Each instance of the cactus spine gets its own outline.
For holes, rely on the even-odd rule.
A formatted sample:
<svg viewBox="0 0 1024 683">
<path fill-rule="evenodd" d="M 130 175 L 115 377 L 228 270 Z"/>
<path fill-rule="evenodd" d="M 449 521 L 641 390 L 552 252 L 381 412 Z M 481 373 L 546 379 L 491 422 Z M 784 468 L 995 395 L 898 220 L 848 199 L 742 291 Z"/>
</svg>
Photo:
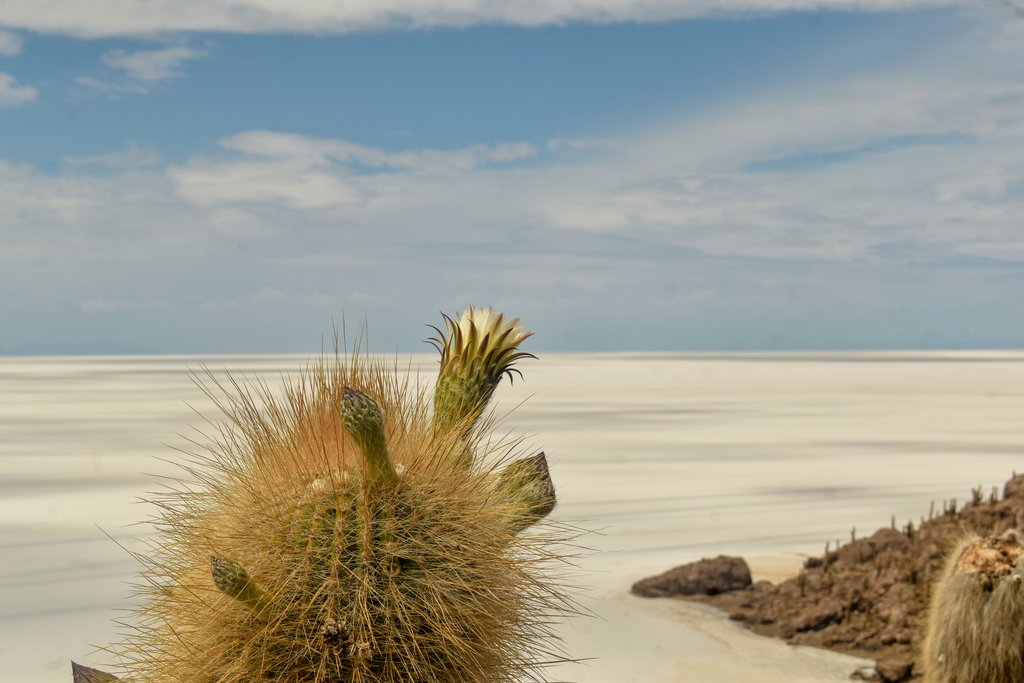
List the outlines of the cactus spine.
<svg viewBox="0 0 1024 683">
<path fill-rule="evenodd" d="M 943 572 L 933 590 L 922 651 L 924 678 L 927 683 L 1016 683 L 1024 680 L 1024 547 L 1017 532 L 1011 531 L 997 537 L 967 537 L 953 548 Z"/>
<path fill-rule="evenodd" d="M 490 309 L 469 308 L 456 324 L 449 316 L 435 341 L 442 357 L 432 412 L 422 392 L 399 382 L 394 372 L 365 358 L 322 360 L 289 386 L 283 398 L 238 384 L 219 399 L 228 419 L 205 453 L 186 468 L 199 484 L 186 483 L 159 502 L 161 539 L 147 563 L 140 592 L 147 598 L 124 642 L 112 649 L 120 656 L 125 680 L 141 683 L 366 683 L 542 680 L 542 663 L 560 660 L 550 629 L 553 618 L 571 607 L 545 569 L 559 560 L 555 534 L 519 533 L 551 512 L 556 500 L 544 453 L 520 458 L 502 468 L 485 462 L 478 420 L 502 376 L 513 372 L 512 363 L 529 355 L 517 349 L 530 333 Z"/>
</svg>

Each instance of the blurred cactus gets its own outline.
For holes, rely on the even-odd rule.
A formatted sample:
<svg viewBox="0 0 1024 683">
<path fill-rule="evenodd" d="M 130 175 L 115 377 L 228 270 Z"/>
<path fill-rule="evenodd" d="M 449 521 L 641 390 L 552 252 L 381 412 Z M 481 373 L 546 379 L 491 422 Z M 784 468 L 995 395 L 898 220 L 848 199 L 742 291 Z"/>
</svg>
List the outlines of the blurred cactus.
<svg viewBox="0 0 1024 683">
<path fill-rule="evenodd" d="M 93 668 L 88 667 L 72 662 L 73 683 L 114 683 L 120 680 L 117 677 Z"/>
<path fill-rule="evenodd" d="M 524 458 L 512 463 L 501 472 L 496 485 L 497 491 L 509 507 L 509 528 L 514 532 L 527 528 L 549 514 L 554 509 L 556 502 L 555 493 L 544 452 L 531 457 Z"/>
<path fill-rule="evenodd" d="M 448 316 L 435 344 L 442 356 L 432 412 L 422 393 L 399 380 L 396 372 L 363 356 L 321 361 L 288 385 L 282 399 L 265 388 L 232 384 L 234 391 L 207 389 L 228 416 L 210 445 L 185 468 L 197 480 L 160 499 L 159 538 L 139 589 L 146 599 L 123 643 L 111 649 L 120 657 L 124 680 L 139 683 L 366 683 L 542 680 L 542 666 L 561 660 L 551 632 L 553 618 L 572 607 L 549 575 L 560 559 L 557 533 L 519 533 L 552 512 L 556 500 L 544 453 L 522 458 L 502 467 L 492 464 L 475 426 L 501 377 L 525 354 L 517 347 L 530 333 L 490 309 L 470 308 L 456 323 Z M 76 665 L 75 682 L 119 680 L 99 672 Z"/>
<path fill-rule="evenodd" d="M 1024 680 L 1024 550 L 1018 532 L 1010 531 L 998 537 L 968 537 L 953 548 L 943 572 L 933 591 L 922 652 L 924 678 L 927 683 L 1018 683 Z"/>
</svg>

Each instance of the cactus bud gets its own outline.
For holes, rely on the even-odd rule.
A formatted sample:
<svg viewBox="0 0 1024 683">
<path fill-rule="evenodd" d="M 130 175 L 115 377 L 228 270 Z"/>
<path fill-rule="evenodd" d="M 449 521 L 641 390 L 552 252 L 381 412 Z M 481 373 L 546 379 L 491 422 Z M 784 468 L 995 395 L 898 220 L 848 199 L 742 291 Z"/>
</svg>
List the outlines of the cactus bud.
<svg viewBox="0 0 1024 683">
<path fill-rule="evenodd" d="M 267 606 L 267 601 L 263 593 L 241 564 L 232 560 L 216 556 L 211 556 L 211 572 L 214 584 L 223 593 L 256 610 L 260 611 Z"/>
<path fill-rule="evenodd" d="M 73 683 L 113 683 L 121 680 L 113 675 L 96 669 L 84 666 L 72 661 Z"/>
<path fill-rule="evenodd" d="M 363 452 L 372 478 L 379 481 L 390 482 L 397 480 L 397 474 L 388 454 L 382 414 L 376 402 L 366 394 L 350 387 L 344 387 L 341 413 L 345 429 Z"/>
<path fill-rule="evenodd" d="M 549 471 L 545 454 L 542 452 L 536 455 L 513 462 L 501 472 L 496 483 L 496 489 L 500 497 L 505 500 L 510 507 L 509 527 L 512 532 L 516 533 L 532 525 L 549 514 L 554 508 L 557 502 L 553 483 Z"/>
</svg>

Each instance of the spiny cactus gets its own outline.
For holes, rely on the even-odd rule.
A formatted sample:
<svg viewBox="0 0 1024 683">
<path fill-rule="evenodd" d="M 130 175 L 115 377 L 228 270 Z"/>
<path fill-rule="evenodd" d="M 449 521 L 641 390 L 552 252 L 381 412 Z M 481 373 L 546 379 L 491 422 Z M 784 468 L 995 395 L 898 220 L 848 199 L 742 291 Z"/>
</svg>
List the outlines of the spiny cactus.
<svg viewBox="0 0 1024 683">
<path fill-rule="evenodd" d="M 470 308 L 434 340 L 442 356 L 432 412 L 425 393 L 365 356 L 321 361 L 288 385 L 282 399 L 263 387 L 234 383 L 226 392 L 211 374 L 209 391 L 228 416 L 205 454 L 196 454 L 186 468 L 192 479 L 160 500 L 159 539 L 148 561 L 140 591 L 145 598 L 123 643 L 111 649 L 119 656 L 126 680 L 142 683 L 366 683 L 542 680 L 543 664 L 561 660 L 550 629 L 554 618 L 572 607 L 550 575 L 560 560 L 558 530 L 520 533 L 550 513 L 556 502 L 545 456 L 488 458 L 480 418 L 501 377 L 525 354 L 517 346 L 531 334 L 490 309 Z M 75 681 L 105 680 L 84 678 L 76 664 Z"/>
<path fill-rule="evenodd" d="M 1024 546 L 1018 532 L 1010 531 L 998 537 L 967 537 L 953 548 L 941 577 L 934 588 L 929 610 L 922 656 L 926 683 L 1018 683 L 1024 680 Z"/>
</svg>

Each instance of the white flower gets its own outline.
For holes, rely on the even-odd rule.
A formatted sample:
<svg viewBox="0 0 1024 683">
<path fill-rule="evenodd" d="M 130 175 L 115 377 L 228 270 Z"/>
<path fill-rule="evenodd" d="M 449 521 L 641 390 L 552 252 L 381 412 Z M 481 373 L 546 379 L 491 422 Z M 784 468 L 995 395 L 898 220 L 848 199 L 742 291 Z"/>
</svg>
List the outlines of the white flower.
<svg viewBox="0 0 1024 683">
<path fill-rule="evenodd" d="M 470 306 L 462 314 L 457 323 L 445 314 L 445 332 L 435 328 L 440 338 L 431 340 L 441 353 L 441 374 L 445 373 L 449 366 L 454 363 L 464 369 L 478 361 L 482 362 L 484 373 L 490 381 L 497 382 L 503 374 L 511 374 L 514 361 L 534 355 L 524 352 L 517 352 L 519 345 L 534 333 L 525 330 L 518 318 L 506 319 L 503 313 L 496 312 L 493 308 Z"/>
<path fill-rule="evenodd" d="M 512 366 L 520 359 L 535 356 L 518 350 L 519 345 L 533 334 L 523 328 L 518 318 L 509 319 L 489 307 L 485 308 L 471 306 L 462 313 L 458 321 L 444 314 L 445 329 L 434 328 L 438 336 L 429 340 L 441 354 L 439 377 L 435 392 L 435 415 L 439 418 L 436 424 L 453 424 L 468 418 L 472 421 L 478 417 L 491 397 L 502 376 L 520 372 Z"/>
</svg>

